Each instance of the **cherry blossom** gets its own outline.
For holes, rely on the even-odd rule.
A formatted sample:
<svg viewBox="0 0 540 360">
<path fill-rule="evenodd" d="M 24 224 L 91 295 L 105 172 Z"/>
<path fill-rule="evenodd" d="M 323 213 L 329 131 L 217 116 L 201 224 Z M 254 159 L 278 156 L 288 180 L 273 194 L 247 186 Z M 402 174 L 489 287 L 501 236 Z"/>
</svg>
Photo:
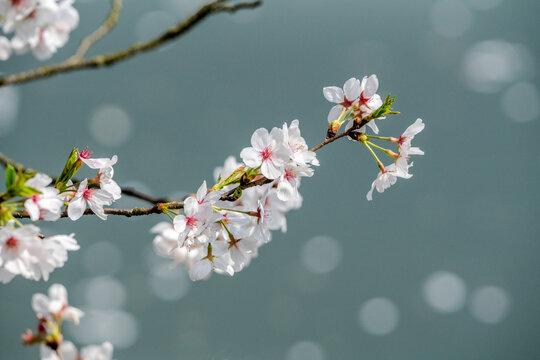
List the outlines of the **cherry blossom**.
<svg viewBox="0 0 540 360">
<path fill-rule="evenodd" d="M 53 284 L 48 290 L 48 296 L 40 293 L 34 294 L 32 298 L 32 307 L 38 316 L 44 317 L 50 320 L 57 319 L 69 320 L 77 325 L 80 321 L 80 319 L 84 314 L 80 309 L 73 307 L 68 304 L 67 290 L 62 284 Z"/>
<path fill-rule="evenodd" d="M 94 213 L 101 219 L 106 220 L 107 216 L 104 211 L 103 206 L 106 205 L 111 205 L 113 201 L 113 195 L 106 191 L 101 189 L 92 189 L 88 188 L 88 180 L 86 179 L 81 182 L 77 191 L 73 198 L 69 203 L 67 212 L 70 219 L 75 221 L 81 217 L 86 209 L 87 203 Z"/>
<path fill-rule="evenodd" d="M 29 215 L 32 221 L 38 221 L 40 218 L 47 221 L 55 221 L 60 218 L 61 208 L 63 206 L 63 202 L 60 198 L 58 189 L 48 186 L 53 180 L 47 175 L 38 173 L 32 178 L 26 181 L 26 185 L 31 187 L 41 192 L 41 194 L 35 194 L 28 198 L 24 203 L 25 208 Z"/>
<path fill-rule="evenodd" d="M 309 177 L 313 176 L 314 172 L 310 167 L 302 165 L 297 165 L 293 163 L 289 163 L 285 168 L 283 173 L 279 179 L 277 190 L 277 196 L 280 200 L 287 201 L 296 199 L 300 196 L 298 192 L 298 188 L 300 184 L 300 177 Z"/>
<path fill-rule="evenodd" d="M 371 188 L 368 192 L 366 196 L 367 200 L 372 201 L 372 196 L 373 190 L 376 189 L 380 193 L 384 192 L 388 188 L 396 183 L 398 177 L 399 178 L 409 179 L 413 175 L 408 173 L 408 169 L 413 165 L 411 164 L 407 164 L 406 158 L 400 157 L 396 162 L 386 166 L 384 171 L 379 172 L 376 179 L 372 183 Z"/>
<path fill-rule="evenodd" d="M 319 162 L 316 157 L 316 153 L 309 150 L 309 149 L 305 140 L 301 135 L 299 127 L 299 120 L 296 119 L 292 121 L 290 126 L 287 126 L 287 123 L 284 123 L 282 129 L 284 137 L 284 143 L 287 144 L 291 152 L 291 159 L 297 164 L 302 165 L 306 165 L 310 164 L 312 165 L 319 166 Z"/>
<path fill-rule="evenodd" d="M 349 109 L 358 99 L 362 90 L 360 85 L 360 81 L 353 77 L 346 81 L 342 89 L 336 86 L 324 87 L 323 92 L 324 97 L 329 101 L 337 104 L 330 111 L 328 115 L 328 122 L 330 123 L 338 118 L 343 111 Z"/>
<path fill-rule="evenodd" d="M 55 0 L 40 0 L 39 4 L 29 13 L 23 18 L 16 20 L 6 31 L 7 21 L 3 29 L 7 32 L 15 30 L 16 34 L 12 41 L 13 48 L 17 53 L 22 54 L 31 50 L 36 58 L 40 60 L 45 60 L 51 57 L 56 52 L 58 48 L 63 47 L 69 39 L 69 33 L 78 26 L 79 20 L 79 16 L 77 11 L 72 5 L 75 0 L 62 0 L 58 2 Z"/>
<path fill-rule="evenodd" d="M 195 261 L 189 270 L 189 278 L 194 281 L 203 279 L 209 276 L 212 270 L 216 269 L 229 274 L 230 275 L 234 275 L 234 270 L 230 264 L 223 258 L 223 255 L 227 254 L 228 246 L 226 242 L 222 241 L 213 241 L 207 244 L 207 250 L 200 255 L 201 257 Z"/>
<path fill-rule="evenodd" d="M 285 147 L 283 133 L 280 129 L 274 127 L 269 134 L 267 129 L 259 128 L 253 134 L 251 140 L 252 147 L 244 148 L 240 155 L 246 165 L 252 168 L 256 168 L 261 167 L 261 173 L 266 177 L 270 179 L 275 179 L 279 177 L 287 160 L 289 160 L 290 151 Z"/>
</svg>

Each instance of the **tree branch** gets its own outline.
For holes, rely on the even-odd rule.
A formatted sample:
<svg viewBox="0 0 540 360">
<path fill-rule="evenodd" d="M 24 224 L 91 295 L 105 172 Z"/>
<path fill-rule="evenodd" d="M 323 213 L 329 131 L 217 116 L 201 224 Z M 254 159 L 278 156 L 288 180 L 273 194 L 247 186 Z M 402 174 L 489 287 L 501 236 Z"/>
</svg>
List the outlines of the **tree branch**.
<svg viewBox="0 0 540 360">
<path fill-rule="evenodd" d="M 104 209 L 105 214 L 110 215 L 116 215 L 128 217 L 137 216 L 141 216 L 153 214 L 159 214 L 164 213 L 164 210 L 169 209 L 167 210 L 182 209 L 184 204 L 180 202 L 174 202 L 165 204 L 159 203 L 151 207 L 145 208 L 121 209 L 114 209 L 112 208 Z M 20 219 L 23 218 L 30 218 L 26 211 L 22 211 L 20 212 L 12 212 L 13 217 Z M 93 211 L 90 209 L 86 209 L 83 215 L 94 215 Z M 60 217 L 64 218 L 68 217 L 67 211 L 62 212 Z"/>
<path fill-rule="evenodd" d="M 53 76 L 59 74 L 79 70 L 106 67 L 131 58 L 138 54 L 152 50 L 168 42 L 181 36 L 190 30 L 201 21 L 213 14 L 224 12 L 232 13 L 242 9 L 246 9 L 255 8 L 262 4 L 261 0 L 242 2 L 235 4 L 228 4 L 226 0 L 215 0 L 212 2 L 203 6 L 189 18 L 179 23 L 155 38 L 143 43 L 136 43 L 122 50 L 108 54 L 97 55 L 87 60 L 71 58 L 61 63 L 54 65 L 46 65 L 36 69 L 10 75 L 4 77 L 0 77 L 0 87 L 15 84 L 23 83 Z M 104 35 L 99 34 L 93 37 L 99 29 L 90 36 L 92 39 L 87 42 L 91 47 L 93 38 L 97 38 L 94 42 Z M 81 44 L 82 49 L 80 53 L 84 53 L 88 50 Z"/>
<path fill-rule="evenodd" d="M 101 26 L 97 29 L 91 34 L 81 41 L 81 43 L 79 47 L 73 56 L 65 62 L 71 63 L 75 63 L 82 60 L 87 52 L 93 44 L 98 41 L 113 29 L 117 22 L 122 8 L 122 0 L 111 0 L 111 9 L 106 19 Z"/>
</svg>

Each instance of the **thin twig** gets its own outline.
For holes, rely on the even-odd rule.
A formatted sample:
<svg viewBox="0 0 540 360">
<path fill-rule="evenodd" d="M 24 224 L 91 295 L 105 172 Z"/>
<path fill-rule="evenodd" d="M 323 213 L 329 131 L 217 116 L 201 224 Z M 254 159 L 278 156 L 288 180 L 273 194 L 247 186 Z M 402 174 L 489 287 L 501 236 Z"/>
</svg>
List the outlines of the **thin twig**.
<svg viewBox="0 0 540 360">
<path fill-rule="evenodd" d="M 111 9 L 107 17 L 101 26 L 97 29 L 91 34 L 81 41 L 81 43 L 79 47 L 73 56 L 65 62 L 70 62 L 75 63 L 82 60 L 90 47 L 113 29 L 117 22 L 122 8 L 122 0 L 111 0 Z"/>
<path fill-rule="evenodd" d="M 68 60 L 55 65 L 48 65 L 32 70 L 10 75 L 4 77 L 0 77 L 0 87 L 15 84 L 23 83 L 53 76 L 59 74 L 79 70 L 106 67 L 131 58 L 138 54 L 152 50 L 170 41 L 179 37 L 187 32 L 200 22 L 211 15 L 224 12 L 232 13 L 242 9 L 248 9 L 257 7 L 262 4 L 262 0 L 257 0 L 232 4 L 227 4 L 225 0 L 216 0 L 203 6 L 190 17 L 174 26 L 157 37 L 143 43 L 136 43 L 122 50 L 113 53 L 98 55 L 86 60 L 72 61 Z"/>
<path fill-rule="evenodd" d="M 140 199 L 141 200 L 146 201 L 152 204 L 166 203 L 170 201 L 166 198 L 155 198 L 151 196 L 138 191 L 132 188 L 128 187 L 121 187 L 121 191 L 124 195 Z M 36 171 L 21 164 L 14 161 L 6 156 L 2 153 L 0 153 L 0 164 L 5 167 L 9 164 L 13 166 L 18 172 L 19 168 L 22 172 L 29 173 L 36 172 Z M 81 182 L 77 179 L 73 179 L 74 183 Z M 56 181 L 56 177 L 51 177 L 53 180 L 53 182 Z"/>
<path fill-rule="evenodd" d="M 110 208 L 104 209 L 105 214 L 110 215 L 115 215 L 128 217 L 137 216 L 141 216 L 153 214 L 159 214 L 164 213 L 165 209 L 171 210 L 183 208 L 183 203 L 179 202 L 176 203 L 160 204 L 155 204 L 154 206 L 146 208 L 120 209 L 116 209 Z M 29 218 L 28 212 L 24 211 L 18 212 L 12 212 L 11 214 L 16 218 Z M 94 215 L 94 212 L 90 209 L 86 209 L 83 215 Z M 61 213 L 60 217 L 64 218 L 68 217 L 67 210 Z"/>
</svg>

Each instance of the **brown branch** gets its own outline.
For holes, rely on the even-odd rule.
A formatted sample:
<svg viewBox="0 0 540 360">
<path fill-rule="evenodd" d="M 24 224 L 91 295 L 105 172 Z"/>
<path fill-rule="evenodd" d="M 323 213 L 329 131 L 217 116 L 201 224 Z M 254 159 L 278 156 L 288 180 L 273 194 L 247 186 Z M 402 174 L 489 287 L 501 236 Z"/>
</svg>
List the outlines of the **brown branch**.
<svg viewBox="0 0 540 360">
<path fill-rule="evenodd" d="M 165 198 L 155 198 L 151 196 L 138 191 L 132 188 L 128 187 L 121 187 L 122 194 L 128 196 L 140 199 L 141 200 L 146 201 L 152 204 L 166 203 L 170 201 Z M 9 158 L 2 153 L 0 153 L 0 164 L 5 167 L 9 164 L 13 166 L 18 172 L 19 168 L 22 172 L 29 173 L 36 172 L 36 171 L 21 164 L 20 164 Z M 74 182 L 80 182 L 79 180 L 73 179 Z M 50 177 L 55 181 L 56 181 L 56 177 Z"/>
<path fill-rule="evenodd" d="M 90 47 L 113 29 L 117 22 L 122 8 L 122 0 L 111 0 L 111 9 L 107 17 L 101 26 L 97 29 L 91 34 L 81 41 L 81 43 L 79 47 L 73 56 L 65 62 L 75 63 L 82 60 Z"/>
<path fill-rule="evenodd" d="M 154 49 L 168 42 L 181 36 L 193 28 L 197 24 L 211 15 L 224 12 L 232 13 L 242 9 L 248 9 L 257 7 L 262 4 L 262 0 L 257 0 L 232 4 L 225 3 L 229 0 L 216 0 L 203 6 L 196 12 L 187 19 L 179 23 L 155 38 L 143 43 L 136 43 L 122 50 L 113 53 L 98 55 L 86 60 L 72 61 L 68 60 L 55 65 L 48 65 L 32 70 L 10 75 L 4 77 L 0 77 L 0 87 L 15 84 L 23 83 L 53 76 L 59 74 L 79 70 L 106 67 L 128 59 L 140 54 Z"/>
<path fill-rule="evenodd" d="M 177 202 L 173 203 L 169 203 L 165 204 L 160 203 L 148 208 L 119 209 L 110 208 L 104 209 L 105 214 L 110 215 L 115 215 L 128 217 L 137 216 L 141 216 L 155 214 L 159 214 L 164 213 L 165 209 L 171 210 L 183 208 L 183 203 Z M 29 218 L 29 214 L 25 211 L 18 212 L 12 212 L 13 217 L 20 219 L 23 218 Z M 83 215 L 94 215 L 94 212 L 90 209 L 86 209 Z M 60 217 L 64 218 L 68 217 L 67 211 L 62 212 Z"/>
</svg>

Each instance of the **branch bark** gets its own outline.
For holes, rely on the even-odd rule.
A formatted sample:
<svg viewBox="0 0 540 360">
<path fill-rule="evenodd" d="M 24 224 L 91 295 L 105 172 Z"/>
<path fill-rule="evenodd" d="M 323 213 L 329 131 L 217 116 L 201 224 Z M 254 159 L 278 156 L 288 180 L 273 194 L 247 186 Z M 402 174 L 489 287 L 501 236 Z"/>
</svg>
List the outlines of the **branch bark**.
<svg viewBox="0 0 540 360">
<path fill-rule="evenodd" d="M 164 213 L 164 209 L 174 210 L 175 209 L 183 209 L 183 203 L 177 202 L 164 204 L 158 203 L 151 207 L 145 208 L 121 209 L 114 209 L 112 208 L 104 209 L 105 214 L 110 215 L 116 215 L 128 217 L 149 215 L 154 214 L 159 214 Z M 25 218 L 30 218 L 26 211 L 19 212 L 13 212 L 12 215 L 16 218 L 20 219 Z M 94 215 L 93 211 L 90 209 L 86 209 L 83 215 Z M 64 218 L 68 217 L 67 211 L 62 212 L 60 217 Z"/>
<path fill-rule="evenodd" d="M 122 61 L 129 59 L 141 53 L 150 51 L 168 42 L 181 36 L 190 30 L 203 20 L 211 15 L 224 12 L 233 13 L 239 10 L 255 8 L 261 5 L 262 1 L 258 0 L 243 2 L 232 4 L 227 3 L 228 0 L 216 0 L 203 6 L 196 12 L 188 18 L 174 26 L 157 37 L 143 43 L 136 43 L 122 50 L 108 54 L 97 55 L 87 60 L 83 60 L 82 57 L 93 43 L 98 40 L 109 31 L 107 21 L 99 29 L 84 40 L 79 49 L 73 57 L 61 63 L 54 65 L 46 65 L 39 68 L 3 77 L 0 77 L 0 87 L 15 84 L 24 83 L 44 78 L 51 77 L 58 74 L 63 73 L 86 69 L 92 69 L 111 66 Z"/>
</svg>

